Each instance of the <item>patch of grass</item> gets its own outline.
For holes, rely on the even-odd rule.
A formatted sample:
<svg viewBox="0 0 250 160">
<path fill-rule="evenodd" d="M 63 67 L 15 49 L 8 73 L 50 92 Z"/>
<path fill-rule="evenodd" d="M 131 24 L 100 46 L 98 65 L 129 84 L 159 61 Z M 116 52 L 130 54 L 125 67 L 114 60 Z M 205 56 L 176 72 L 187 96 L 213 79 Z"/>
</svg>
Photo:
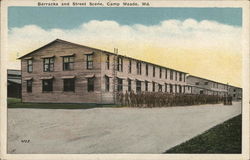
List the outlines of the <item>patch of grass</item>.
<svg viewBox="0 0 250 160">
<path fill-rule="evenodd" d="M 239 115 L 229 120 L 210 129 L 204 133 L 185 142 L 166 151 L 165 153 L 219 153 L 232 153 L 230 154 L 237 153 L 241 153 L 242 125 L 242 115 Z"/>
<path fill-rule="evenodd" d="M 104 104 L 106 105 L 100 104 L 88 104 L 78 103 L 74 104 L 68 103 L 29 103 L 27 102 L 23 103 L 22 104 L 21 99 L 12 98 L 8 98 L 8 108 L 31 108 L 48 109 L 84 109 L 99 108 L 103 107 L 112 108 L 118 108 L 123 107 L 125 106 L 110 104 Z"/>
</svg>

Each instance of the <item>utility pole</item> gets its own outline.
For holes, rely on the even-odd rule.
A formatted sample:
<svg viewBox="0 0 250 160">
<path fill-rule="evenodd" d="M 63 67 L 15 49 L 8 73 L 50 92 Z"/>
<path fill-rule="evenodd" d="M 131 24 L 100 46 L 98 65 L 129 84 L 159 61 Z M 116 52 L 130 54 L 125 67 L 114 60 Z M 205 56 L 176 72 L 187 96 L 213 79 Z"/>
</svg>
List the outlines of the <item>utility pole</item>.
<svg viewBox="0 0 250 160">
<path fill-rule="evenodd" d="M 116 88 L 117 84 L 116 86 L 117 78 L 117 64 L 118 52 L 118 48 L 114 48 L 114 52 L 113 65 L 113 96 L 114 104 L 116 104 L 117 89 Z"/>
</svg>

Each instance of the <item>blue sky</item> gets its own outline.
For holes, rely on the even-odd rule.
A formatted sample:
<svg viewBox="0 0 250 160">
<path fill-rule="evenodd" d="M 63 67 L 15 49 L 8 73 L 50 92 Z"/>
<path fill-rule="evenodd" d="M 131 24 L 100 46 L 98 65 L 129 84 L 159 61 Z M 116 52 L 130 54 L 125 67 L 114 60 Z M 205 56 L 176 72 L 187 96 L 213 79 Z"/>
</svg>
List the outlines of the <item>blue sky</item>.
<svg viewBox="0 0 250 160">
<path fill-rule="evenodd" d="M 242 8 L 128 8 L 94 7 L 27 7 L 9 7 L 8 12 L 8 28 L 18 27 L 22 27 L 30 24 L 34 24 L 43 28 L 44 29 L 58 28 L 65 29 L 71 29 L 77 27 L 83 23 L 87 22 L 91 20 L 112 20 L 124 25 L 140 24 L 147 25 L 155 25 L 159 23 L 164 20 L 173 19 L 184 20 L 190 18 L 197 20 L 197 21 L 206 20 L 216 21 L 220 23 L 236 26 L 242 26 Z"/>
</svg>

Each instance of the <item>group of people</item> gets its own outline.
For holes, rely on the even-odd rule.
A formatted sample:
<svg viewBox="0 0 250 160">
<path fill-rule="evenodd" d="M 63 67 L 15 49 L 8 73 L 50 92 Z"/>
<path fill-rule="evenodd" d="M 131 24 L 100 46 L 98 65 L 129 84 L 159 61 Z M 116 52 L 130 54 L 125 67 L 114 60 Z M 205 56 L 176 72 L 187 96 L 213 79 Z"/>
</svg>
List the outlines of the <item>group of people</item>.
<svg viewBox="0 0 250 160">
<path fill-rule="evenodd" d="M 126 93 L 118 92 L 116 96 L 116 102 L 119 104 L 134 107 L 153 107 L 174 106 L 181 106 L 190 105 L 209 104 L 224 103 L 225 105 L 225 99 L 227 99 L 227 104 L 232 104 L 232 99 L 221 96 L 215 95 L 194 94 L 173 93 L 155 92 L 141 92 L 137 93 L 133 92 L 134 91 L 128 92 L 126 90 Z"/>
</svg>

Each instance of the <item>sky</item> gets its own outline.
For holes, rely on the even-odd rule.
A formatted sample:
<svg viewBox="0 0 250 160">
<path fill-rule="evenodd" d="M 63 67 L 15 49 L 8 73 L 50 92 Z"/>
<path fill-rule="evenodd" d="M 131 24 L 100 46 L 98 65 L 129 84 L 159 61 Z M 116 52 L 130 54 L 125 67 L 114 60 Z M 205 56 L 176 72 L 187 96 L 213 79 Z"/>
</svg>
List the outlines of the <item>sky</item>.
<svg viewBox="0 0 250 160">
<path fill-rule="evenodd" d="M 168 67 L 180 70 L 198 76 L 238 86 L 241 86 L 242 64 L 241 42 L 242 12 L 240 8 L 142 8 L 119 8 L 71 7 L 9 7 L 8 12 L 8 42 L 9 68 L 20 69 L 20 62 L 15 59 L 58 38 L 69 41 L 113 52 L 113 48 L 118 48 L 120 54 L 148 61 Z"/>
</svg>

